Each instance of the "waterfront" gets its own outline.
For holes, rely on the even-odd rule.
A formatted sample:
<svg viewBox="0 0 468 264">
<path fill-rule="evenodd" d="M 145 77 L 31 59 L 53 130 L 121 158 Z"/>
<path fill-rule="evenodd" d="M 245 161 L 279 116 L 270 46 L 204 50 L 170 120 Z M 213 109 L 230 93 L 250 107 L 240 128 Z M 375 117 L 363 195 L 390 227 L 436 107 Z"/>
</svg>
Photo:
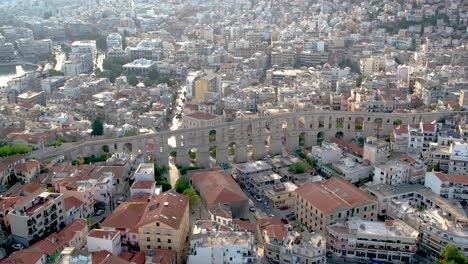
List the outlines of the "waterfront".
<svg viewBox="0 0 468 264">
<path fill-rule="evenodd" d="M 0 87 L 4 87 L 7 86 L 8 81 L 12 80 L 14 78 L 22 75 L 26 73 L 27 72 L 33 71 L 38 68 L 37 67 L 36 65 L 24 64 L 26 65 L 0 65 Z"/>
</svg>

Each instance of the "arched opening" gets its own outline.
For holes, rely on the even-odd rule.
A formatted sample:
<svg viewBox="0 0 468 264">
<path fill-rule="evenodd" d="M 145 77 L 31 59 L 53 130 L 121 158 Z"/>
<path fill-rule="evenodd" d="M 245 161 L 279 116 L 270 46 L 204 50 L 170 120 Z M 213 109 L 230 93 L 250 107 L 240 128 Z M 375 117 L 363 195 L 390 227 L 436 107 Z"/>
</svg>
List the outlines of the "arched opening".
<svg viewBox="0 0 468 264">
<path fill-rule="evenodd" d="M 192 163 L 196 163 L 197 161 L 197 153 L 198 155 L 197 151 L 198 152 L 196 148 L 193 148 L 189 150 L 188 154 L 189 158 Z"/>
<path fill-rule="evenodd" d="M 342 131 L 338 131 L 335 135 L 336 138 L 338 138 L 342 139 L 344 137 L 344 133 Z"/>
<path fill-rule="evenodd" d="M 304 116 L 300 116 L 302 117 L 299 117 L 298 121 L 298 125 L 299 129 L 304 129 L 306 126 L 306 121 Z"/>
<path fill-rule="evenodd" d="M 231 139 L 235 139 L 235 128 L 231 127 L 229 127 L 227 132 L 228 134 L 228 139 L 233 140 Z"/>
<path fill-rule="evenodd" d="M 253 129 L 252 124 L 249 124 L 247 127 L 246 133 L 247 131 L 247 135 L 249 138 L 252 134 Z"/>
<path fill-rule="evenodd" d="M 401 119 L 397 119 L 393 121 L 393 125 L 396 126 L 400 126 L 402 124 L 402 120 Z"/>
<path fill-rule="evenodd" d="M 299 145 L 300 147 L 304 147 L 306 145 L 306 141 L 307 135 L 305 132 L 301 132 L 299 135 Z"/>
<path fill-rule="evenodd" d="M 344 126 L 344 117 L 340 117 L 336 118 L 336 129 L 342 129 Z"/>
<path fill-rule="evenodd" d="M 330 115 L 328 118 L 328 129 L 332 129 L 332 118 Z"/>
<path fill-rule="evenodd" d="M 216 140 L 216 130 L 211 130 L 209 133 L 209 142 L 215 142 Z"/>
<path fill-rule="evenodd" d="M 383 119 L 381 118 L 376 118 L 374 121 L 374 129 L 376 137 L 380 137 L 381 135 L 382 130 L 383 126 Z"/>
<path fill-rule="evenodd" d="M 235 142 L 231 142 L 230 144 L 229 142 L 228 149 L 228 156 L 232 157 L 235 156 L 236 152 L 236 144 Z"/>
<path fill-rule="evenodd" d="M 169 154 L 169 162 L 173 164 L 176 164 L 177 162 L 177 151 L 174 149 L 172 149 Z"/>
<path fill-rule="evenodd" d="M 320 145 L 321 145 L 324 139 L 324 132 L 320 132 L 318 133 L 317 134 L 317 144 Z"/>
<path fill-rule="evenodd" d="M 253 141 L 252 139 L 248 139 L 247 142 L 247 157 L 250 159 L 254 158 L 253 157 Z"/>
<path fill-rule="evenodd" d="M 177 147 L 177 141 L 176 136 L 172 136 L 168 138 L 168 142 L 167 143 L 169 146 L 174 148 Z"/>
<path fill-rule="evenodd" d="M 355 130 L 358 131 L 362 131 L 363 129 L 364 118 L 362 117 L 356 117 L 355 120 Z"/>
<path fill-rule="evenodd" d="M 109 150 L 109 146 L 105 145 L 103 146 L 101 147 L 103 148 L 101 148 L 104 153 L 109 153 L 110 149 Z"/>
<path fill-rule="evenodd" d="M 132 153 L 133 151 L 133 145 L 130 143 L 125 143 L 123 146 L 123 152 Z"/>
<path fill-rule="evenodd" d="M 215 165 L 217 161 L 217 150 L 216 146 L 211 146 L 213 147 L 210 147 L 209 151 L 210 159 Z"/>
<path fill-rule="evenodd" d="M 318 120 L 318 128 L 324 128 L 325 126 L 325 118 L 324 116 L 320 116 Z"/>
</svg>

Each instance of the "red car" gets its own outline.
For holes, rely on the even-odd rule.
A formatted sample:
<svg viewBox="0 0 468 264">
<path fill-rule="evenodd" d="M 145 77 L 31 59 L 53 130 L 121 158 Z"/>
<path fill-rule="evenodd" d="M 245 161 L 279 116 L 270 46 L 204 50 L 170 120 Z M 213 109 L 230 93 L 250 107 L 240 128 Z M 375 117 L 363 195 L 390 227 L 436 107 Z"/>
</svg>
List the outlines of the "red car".
<svg viewBox="0 0 468 264">
<path fill-rule="evenodd" d="M 282 218 L 281 221 L 283 224 L 288 224 L 289 223 L 287 219 L 286 218 Z"/>
<path fill-rule="evenodd" d="M 283 206 L 282 207 L 281 205 L 280 210 L 284 210 L 283 211 L 288 209 L 290 208 L 286 205 Z"/>
</svg>

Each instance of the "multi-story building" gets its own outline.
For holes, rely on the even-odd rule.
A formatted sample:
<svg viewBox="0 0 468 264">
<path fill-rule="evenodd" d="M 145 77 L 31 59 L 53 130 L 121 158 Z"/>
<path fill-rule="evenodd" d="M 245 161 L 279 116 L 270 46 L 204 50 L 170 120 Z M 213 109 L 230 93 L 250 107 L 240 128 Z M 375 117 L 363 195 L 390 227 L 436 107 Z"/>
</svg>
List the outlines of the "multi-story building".
<svg viewBox="0 0 468 264">
<path fill-rule="evenodd" d="M 106 45 L 108 50 L 113 49 L 122 49 L 122 37 L 120 34 L 116 33 L 112 33 L 108 35 L 106 39 Z"/>
<path fill-rule="evenodd" d="M 368 180 L 372 176 L 373 172 L 373 167 L 367 162 L 360 163 L 356 162 L 350 157 L 347 157 L 328 165 L 323 165 L 321 168 L 322 173 L 326 175 L 344 179 L 352 183 L 356 183 L 363 180 Z"/>
<path fill-rule="evenodd" d="M 122 245 L 127 246 L 138 246 L 139 241 L 138 230 L 136 227 L 141 218 L 142 217 L 147 205 L 147 202 L 124 202 L 117 207 L 111 214 L 106 217 L 104 221 L 99 226 L 104 230 L 120 231 L 121 235 Z"/>
<path fill-rule="evenodd" d="M 88 233 L 87 240 L 87 248 L 88 252 L 98 252 L 104 250 L 109 252 L 116 256 L 120 255 L 122 251 L 121 238 L 121 233 L 118 231 L 98 229 L 93 229 Z"/>
<path fill-rule="evenodd" d="M 436 143 L 430 143 L 429 146 L 428 150 L 423 155 L 425 163 L 433 168 L 437 168 L 441 170 L 442 171 L 447 172 L 449 169 L 450 158 L 451 154 L 449 146 L 443 146 Z"/>
<path fill-rule="evenodd" d="M 182 258 L 186 255 L 186 244 L 188 240 L 189 224 L 189 206 L 187 197 L 178 193 L 173 190 L 170 190 L 159 195 L 149 202 L 144 212 L 142 217 L 136 226 L 138 228 L 139 242 L 140 249 L 145 251 L 159 249 L 159 248 L 173 250 L 177 251 L 177 263 L 181 263 Z"/>
<path fill-rule="evenodd" d="M 328 164 L 339 161 L 343 156 L 343 151 L 339 148 L 337 144 L 333 143 L 331 143 L 323 142 L 321 146 L 313 146 L 311 152 L 312 157 L 317 160 L 319 164 Z"/>
<path fill-rule="evenodd" d="M 374 73 L 381 72 L 379 71 L 385 70 L 385 58 L 381 57 L 371 57 L 369 58 L 364 58 L 360 60 L 360 65 L 361 73 L 367 76 L 368 76 Z"/>
<path fill-rule="evenodd" d="M 26 108 L 30 108 L 37 104 L 40 105 L 45 106 L 46 104 L 46 95 L 44 91 L 37 92 L 29 91 L 24 93 L 17 96 L 17 101 L 18 105 L 19 105 Z"/>
<path fill-rule="evenodd" d="M 390 145 L 388 142 L 378 139 L 374 137 L 368 137 L 365 142 L 364 147 L 363 159 L 367 159 L 368 160 L 373 164 L 378 164 L 386 161 L 389 157 L 390 149 Z"/>
<path fill-rule="evenodd" d="M 390 160 L 381 164 L 375 165 L 374 171 L 373 182 L 375 184 L 379 184 L 398 185 L 410 182 L 410 167 L 407 163 L 400 160 Z"/>
<path fill-rule="evenodd" d="M 140 163 L 133 176 L 136 182 L 137 181 L 154 181 L 154 164 L 150 163 Z"/>
<path fill-rule="evenodd" d="M 264 256 L 273 263 L 325 263 L 326 241 L 324 237 L 319 232 L 310 232 L 306 231 L 299 233 L 288 229 L 286 225 L 282 223 L 280 218 L 272 217 L 267 218 L 262 218 L 258 219 L 258 228 L 264 241 Z"/>
<path fill-rule="evenodd" d="M 249 179 L 258 175 L 262 175 L 267 174 L 272 172 L 273 167 L 264 161 L 256 161 L 256 162 L 237 164 L 235 165 L 235 169 L 237 176 L 238 181 L 242 182 L 242 183 L 246 184 L 251 181 Z"/>
<path fill-rule="evenodd" d="M 221 79 L 219 75 L 217 74 L 210 73 L 206 75 L 201 77 L 196 80 L 194 85 L 194 89 L 192 93 L 194 103 L 198 103 L 204 101 L 205 99 L 205 95 L 208 91 L 209 92 L 219 93 L 221 88 Z"/>
<path fill-rule="evenodd" d="M 29 160 L 15 166 L 14 169 L 14 173 L 17 178 L 22 181 L 26 183 L 33 181 L 36 178 L 40 171 L 40 162 L 36 160 Z"/>
<path fill-rule="evenodd" d="M 219 124 L 223 122 L 223 117 L 218 115 L 212 114 L 205 112 L 195 112 L 185 115 L 182 116 L 182 123 L 184 128 L 191 128 L 207 126 L 213 126 Z"/>
<path fill-rule="evenodd" d="M 138 59 L 133 61 L 122 66 L 123 70 L 127 73 L 134 74 L 142 76 L 147 74 L 151 71 L 157 69 L 156 63 L 154 61 L 145 59 Z"/>
<path fill-rule="evenodd" d="M 83 72 L 89 72 L 93 70 L 94 68 L 94 62 L 96 51 L 96 42 L 94 41 L 74 41 L 71 46 L 71 55 L 72 61 L 81 63 Z"/>
<path fill-rule="evenodd" d="M 74 179 L 66 178 L 66 179 L 59 181 L 55 184 L 55 189 L 64 195 L 64 198 L 68 198 L 72 197 L 82 202 L 80 210 L 83 215 L 88 216 L 92 215 L 94 211 L 95 197 L 95 186 L 92 181 L 79 180 L 75 181 Z"/>
<path fill-rule="evenodd" d="M 468 176 L 461 174 L 447 174 L 440 172 L 433 172 L 427 172 L 425 178 L 425 186 L 431 189 L 435 193 L 441 196 L 450 200 L 464 201 L 468 200 Z"/>
<path fill-rule="evenodd" d="M 455 143 L 450 146 L 450 159 L 448 167 L 448 172 L 450 173 L 461 174 L 468 174 L 468 143 Z"/>
<path fill-rule="evenodd" d="M 295 183 L 289 182 L 283 182 L 285 183 L 281 183 L 273 185 L 272 188 L 265 192 L 265 198 L 267 199 L 268 203 L 278 208 L 285 206 L 291 207 L 294 205 L 294 201 L 293 192 L 299 187 L 294 184 Z"/>
<path fill-rule="evenodd" d="M 11 228 L 12 235 L 14 240 L 25 245 L 28 245 L 49 234 L 58 230 L 65 221 L 64 212 L 65 214 L 64 198 L 63 194 L 57 193 L 52 193 L 39 191 L 39 192 L 31 194 L 17 201 L 14 207 L 14 210 L 8 213 L 8 218 Z"/>
<path fill-rule="evenodd" d="M 352 218 L 345 223 L 340 223 L 334 224 L 328 227 L 328 233 L 327 242 L 329 251 L 336 255 L 348 258 L 369 261 L 367 260 L 380 261 L 394 263 L 410 263 L 417 248 L 417 241 L 419 232 L 401 220 L 388 220 L 384 222 L 375 222 L 362 220 L 358 218 Z"/>
<path fill-rule="evenodd" d="M 375 220 L 377 217 L 378 203 L 375 198 L 346 181 L 332 177 L 327 181 L 319 183 L 306 183 L 300 187 L 295 192 L 295 198 L 296 198 L 294 211 L 297 218 L 301 223 L 318 232 L 325 233 L 328 225 L 341 221 L 346 220 L 350 217 L 354 216 L 358 216 L 366 220 Z"/>
<path fill-rule="evenodd" d="M 205 222 L 198 222 L 194 224 L 190 242 L 187 264 L 203 264 L 230 263 L 234 264 L 255 263 L 257 256 L 255 253 L 255 240 L 254 236 L 251 232 L 235 231 L 225 226 L 219 226 L 215 223 Z M 223 228 L 223 230 L 216 229 L 216 227 Z M 214 229 L 212 229 L 210 224 L 214 225 Z M 204 226 L 209 226 L 210 228 L 204 228 Z"/>
</svg>

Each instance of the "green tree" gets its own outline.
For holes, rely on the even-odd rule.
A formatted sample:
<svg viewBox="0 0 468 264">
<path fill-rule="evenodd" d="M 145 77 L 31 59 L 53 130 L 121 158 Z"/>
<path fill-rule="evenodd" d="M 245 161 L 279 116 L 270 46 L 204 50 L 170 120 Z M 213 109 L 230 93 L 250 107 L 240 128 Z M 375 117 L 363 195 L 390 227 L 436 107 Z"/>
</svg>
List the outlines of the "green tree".
<svg viewBox="0 0 468 264">
<path fill-rule="evenodd" d="M 107 47 L 106 36 L 99 36 L 96 40 L 96 48 L 103 51 L 107 51 Z"/>
<path fill-rule="evenodd" d="M 309 168 L 309 166 L 307 162 L 301 161 L 299 161 L 292 164 L 291 165 L 288 170 L 290 172 L 294 174 L 300 174 L 306 172 Z"/>
<path fill-rule="evenodd" d="M 93 123 L 92 126 L 92 133 L 90 133 L 94 136 L 99 136 L 103 135 L 104 131 L 104 129 L 102 121 L 98 118 L 96 118 Z"/>
<path fill-rule="evenodd" d="M 128 84 L 133 85 L 131 86 L 135 86 L 139 83 L 137 77 L 134 75 L 129 75 L 128 77 L 127 75 L 127 80 Z"/>
<path fill-rule="evenodd" d="M 364 137 L 359 137 L 358 140 L 359 143 L 362 147 L 364 145 L 365 139 Z"/>
<path fill-rule="evenodd" d="M 14 144 L 16 145 L 5 145 L 0 147 L 0 157 L 11 156 L 9 155 L 19 154 L 23 154 L 32 151 L 32 148 L 26 145 L 18 144 Z"/>
<path fill-rule="evenodd" d="M 61 71 L 58 71 L 54 69 L 49 69 L 48 72 L 49 77 L 56 76 L 62 76 L 65 74 Z"/>
<path fill-rule="evenodd" d="M 400 126 L 402 124 L 402 120 L 398 119 L 394 121 L 393 124 L 395 126 Z"/>
<path fill-rule="evenodd" d="M 153 85 L 153 81 L 151 79 L 147 78 L 145 78 L 143 82 L 145 86 L 145 87 L 149 87 Z"/>
<path fill-rule="evenodd" d="M 190 207 L 192 207 L 196 206 L 201 203 L 201 199 L 199 195 L 197 193 L 193 188 L 187 188 L 189 189 L 185 189 L 182 194 L 188 196 L 189 198 L 189 203 Z"/>
<path fill-rule="evenodd" d="M 360 74 L 357 78 L 356 81 L 356 86 L 359 87 L 360 87 L 364 78 L 364 76 Z"/>
<path fill-rule="evenodd" d="M 190 185 L 190 181 L 188 177 L 183 176 L 178 179 L 177 180 L 175 184 L 175 189 L 178 193 L 182 193 L 187 189 L 191 188 Z"/>
<path fill-rule="evenodd" d="M 449 244 L 445 246 L 445 247 L 442 251 L 440 257 L 434 262 L 437 264 L 465 264 L 467 261 L 466 257 L 464 256 L 462 252 L 460 252 L 456 246 L 452 244 Z"/>
<path fill-rule="evenodd" d="M 192 160 L 196 159 L 196 152 L 191 150 L 190 150 L 188 154 L 191 160 L 192 158 Z"/>
<path fill-rule="evenodd" d="M 157 81 L 160 76 L 159 72 L 155 69 L 153 69 L 149 71 L 148 74 L 148 78 L 153 81 Z"/>
</svg>

